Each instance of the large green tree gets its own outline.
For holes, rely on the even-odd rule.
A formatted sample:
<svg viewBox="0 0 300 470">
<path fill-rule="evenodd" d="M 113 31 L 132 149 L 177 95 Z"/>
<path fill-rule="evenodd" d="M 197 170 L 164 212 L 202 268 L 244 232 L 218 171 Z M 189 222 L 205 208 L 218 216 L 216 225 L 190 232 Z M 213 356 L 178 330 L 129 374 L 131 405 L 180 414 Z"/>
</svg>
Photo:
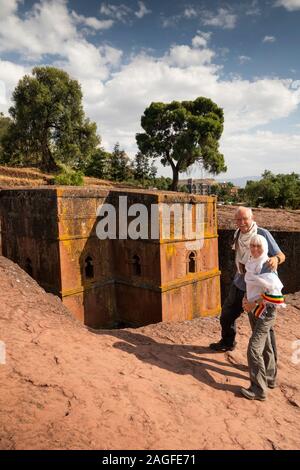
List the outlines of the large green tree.
<svg viewBox="0 0 300 470">
<path fill-rule="evenodd" d="M 91 157 L 88 162 L 85 169 L 85 175 L 97 178 L 104 179 L 109 179 L 111 172 L 111 159 L 112 157 L 110 153 L 105 151 L 103 148 L 99 148 Z"/>
<path fill-rule="evenodd" d="M 32 72 L 33 76 L 25 75 L 19 82 L 13 93 L 13 105 L 9 111 L 13 121 L 8 137 L 5 143 L 5 151 L 12 161 L 19 159 L 22 164 L 37 163 L 43 170 L 50 171 L 56 170 L 58 162 L 65 163 L 76 169 L 84 169 L 85 163 L 101 141 L 96 133 L 96 124 L 85 117 L 82 104 L 82 92 L 78 81 L 72 79 L 65 71 L 52 67 L 35 67 Z"/>
<path fill-rule="evenodd" d="M 248 181 L 244 191 L 244 196 L 247 203 L 253 206 L 257 206 L 260 205 L 265 207 L 276 208 L 285 207 L 293 209 L 300 209 L 300 175 L 294 172 L 290 174 L 278 174 L 276 175 L 267 170 L 263 173 L 261 181 Z"/>
<path fill-rule="evenodd" d="M 223 110 L 212 101 L 204 97 L 200 97 L 193 101 L 173 102 L 167 104 L 156 102 L 152 103 L 145 111 L 141 119 L 141 125 L 145 132 L 136 134 L 137 144 L 141 152 L 149 157 L 155 158 L 159 157 L 163 166 L 171 166 L 173 173 L 172 189 L 177 190 L 179 174 L 186 171 L 189 166 L 198 161 L 209 172 L 216 174 L 227 171 L 223 156 L 219 151 L 219 140 L 222 134 L 224 121 Z"/>
<path fill-rule="evenodd" d="M 141 153 L 142 152 L 138 152 L 135 157 L 133 164 L 133 168 L 134 178 L 138 181 L 144 182 L 146 180 L 152 180 L 155 178 L 157 171 L 156 167 L 154 166 L 154 162 L 149 163 L 149 158 Z"/>
<path fill-rule="evenodd" d="M 130 160 L 125 151 L 121 149 L 119 143 L 116 143 L 113 151 L 110 156 L 110 178 L 115 181 L 125 181 L 131 177 L 132 177 L 132 168 L 130 164 Z"/>
<path fill-rule="evenodd" d="M 5 163 L 3 152 L 3 143 L 5 140 L 8 133 L 8 129 L 9 129 L 11 123 L 11 119 L 3 114 L 4 113 L 0 113 L 0 163 Z"/>
</svg>

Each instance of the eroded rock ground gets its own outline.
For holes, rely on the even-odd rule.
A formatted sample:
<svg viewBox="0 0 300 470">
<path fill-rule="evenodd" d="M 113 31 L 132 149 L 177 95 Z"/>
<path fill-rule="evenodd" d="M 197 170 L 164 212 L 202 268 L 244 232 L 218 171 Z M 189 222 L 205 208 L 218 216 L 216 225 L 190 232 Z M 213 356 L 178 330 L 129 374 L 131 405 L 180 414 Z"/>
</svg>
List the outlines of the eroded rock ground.
<svg viewBox="0 0 300 470">
<path fill-rule="evenodd" d="M 270 391 L 267 402 L 251 402 L 241 397 L 239 390 L 241 386 L 249 386 L 246 362 L 246 348 L 250 331 L 247 318 L 242 316 L 238 325 L 238 348 L 232 353 L 213 353 L 207 349 L 208 344 L 219 337 L 219 319 L 196 319 L 189 322 L 156 324 L 137 329 L 90 331 L 73 319 L 58 298 L 46 293 L 25 273 L 15 264 L 0 256 L 0 339 L 6 344 L 6 364 L 0 365 L 0 449 L 300 449 L 300 353 L 293 349 L 300 338 L 300 294 L 287 296 L 288 308 L 279 315 L 276 326 L 279 354 L 279 387 Z"/>
</svg>

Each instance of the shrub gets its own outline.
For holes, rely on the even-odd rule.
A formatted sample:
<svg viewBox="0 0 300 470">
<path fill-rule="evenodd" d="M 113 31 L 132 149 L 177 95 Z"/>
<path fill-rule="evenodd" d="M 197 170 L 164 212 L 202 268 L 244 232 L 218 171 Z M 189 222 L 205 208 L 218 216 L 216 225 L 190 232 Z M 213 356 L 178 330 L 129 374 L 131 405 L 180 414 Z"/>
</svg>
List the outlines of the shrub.
<svg viewBox="0 0 300 470">
<path fill-rule="evenodd" d="M 65 165 L 60 164 L 61 170 L 54 178 L 54 184 L 61 185 L 81 186 L 84 184 L 83 173 L 80 171 L 75 171 Z"/>
</svg>

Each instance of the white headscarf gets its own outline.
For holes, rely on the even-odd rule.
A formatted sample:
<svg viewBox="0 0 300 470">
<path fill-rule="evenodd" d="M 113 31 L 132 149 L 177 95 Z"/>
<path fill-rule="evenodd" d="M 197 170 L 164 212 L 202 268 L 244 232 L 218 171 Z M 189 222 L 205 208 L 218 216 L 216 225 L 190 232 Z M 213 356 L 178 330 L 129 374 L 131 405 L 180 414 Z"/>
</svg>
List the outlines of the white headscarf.
<svg viewBox="0 0 300 470">
<path fill-rule="evenodd" d="M 259 298 L 261 294 L 266 292 L 272 295 L 281 295 L 281 290 L 283 285 L 275 272 L 260 274 L 261 271 L 264 264 L 268 259 L 268 245 L 267 240 L 263 236 L 256 234 L 250 239 L 249 248 L 251 243 L 261 244 L 263 251 L 262 256 L 255 258 L 250 254 L 249 258 L 245 266 L 246 272 L 245 277 L 247 297 L 248 301 L 251 302 Z"/>
<path fill-rule="evenodd" d="M 254 221 L 250 229 L 247 233 L 243 233 L 237 229 L 234 235 L 234 239 L 235 241 L 232 248 L 236 250 L 235 259 L 237 269 L 240 274 L 244 274 L 243 273 L 240 268 L 240 263 L 245 265 L 250 255 L 250 240 L 252 236 L 257 234 L 257 225 Z"/>
<path fill-rule="evenodd" d="M 261 236 L 262 235 L 254 234 L 256 235 L 252 235 L 249 241 L 249 253 L 247 263 L 246 261 L 245 266 L 247 273 L 258 274 L 260 274 L 263 265 L 268 259 L 268 243 L 265 237 Z M 251 254 L 250 248 L 250 244 L 254 244 L 261 245 L 263 251 L 261 255 L 257 258 L 254 258 Z"/>
</svg>

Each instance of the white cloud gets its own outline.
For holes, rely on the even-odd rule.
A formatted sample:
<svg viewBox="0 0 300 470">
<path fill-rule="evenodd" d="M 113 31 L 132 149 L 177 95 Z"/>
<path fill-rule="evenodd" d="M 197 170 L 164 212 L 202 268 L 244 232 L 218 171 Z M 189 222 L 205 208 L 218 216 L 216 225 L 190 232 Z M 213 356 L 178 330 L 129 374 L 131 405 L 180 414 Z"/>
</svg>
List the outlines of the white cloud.
<svg viewBox="0 0 300 470">
<path fill-rule="evenodd" d="M 272 43 L 276 41 L 276 38 L 274 36 L 270 36 L 266 35 L 263 39 L 262 42 L 265 43 Z"/>
<path fill-rule="evenodd" d="M 230 52 L 230 49 L 226 47 L 220 47 L 222 48 L 218 48 L 218 55 L 223 61 L 226 60 L 227 60 L 227 56 Z"/>
<path fill-rule="evenodd" d="M 166 63 L 181 68 L 187 67 L 195 65 L 209 64 L 213 56 L 215 55 L 213 51 L 209 49 L 193 49 L 186 45 L 178 45 L 176 46 L 172 46 L 169 52 L 166 56 Z"/>
<path fill-rule="evenodd" d="M 292 89 L 296 90 L 300 88 L 300 80 L 294 80 L 296 81 L 292 81 L 290 86 L 291 86 Z"/>
<path fill-rule="evenodd" d="M 85 41 L 79 42 L 76 41 L 68 43 L 65 48 L 66 58 L 63 60 L 55 62 L 53 65 L 64 69 L 73 77 L 79 80 L 83 92 L 85 107 L 94 106 L 95 102 L 97 105 L 102 98 L 104 88 L 104 82 L 109 78 L 111 71 L 119 65 L 122 55 L 122 51 L 118 50 L 106 45 L 97 48 L 92 44 Z"/>
<path fill-rule="evenodd" d="M 82 24 L 96 30 L 99 30 L 108 29 L 112 27 L 114 23 L 114 21 L 110 19 L 111 20 L 100 20 L 94 17 L 86 17 L 82 15 L 79 15 L 74 11 L 71 13 L 77 24 Z"/>
<path fill-rule="evenodd" d="M 299 154 L 300 138 L 300 134 L 280 133 L 276 133 L 269 131 L 258 131 L 254 133 L 243 133 L 229 136 L 222 140 L 221 150 L 226 156 L 226 161 L 227 165 L 230 169 L 230 177 L 238 177 L 250 175 L 261 175 L 266 168 L 275 173 L 289 173 L 293 171 L 300 172 Z"/>
<path fill-rule="evenodd" d="M 208 83 L 214 71 L 214 67 L 208 65 L 192 65 L 182 68 L 170 62 L 170 57 L 175 58 L 171 53 L 166 57 L 159 59 L 146 55 L 140 55 L 135 58 L 112 77 L 106 84 L 100 102 L 89 108 L 90 113 L 101 125 L 101 134 L 105 143 L 111 148 L 118 139 L 132 155 L 136 150 L 135 143 L 135 133 L 139 131 L 140 118 L 147 106 L 153 101 L 160 101 L 167 102 L 176 99 L 181 100 L 195 98 L 200 90 L 202 84 Z M 195 58 L 189 56 L 190 63 Z M 176 55 L 176 62 L 180 61 Z"/>
<path fill-rule="evenodd" d="M 174 100 L 183 100 L 194 99 L 198 96 L 207 96 L 224 108 L 225 116 L 225 124 L 224 143 L 231 136 L 237 136 L 241 133 L 248 132 L 258 126 L 270 123 L 274 120 L 285 117 L 296 110 L 300 100 L 299 91 L 291 89 L 291 83 L 275 79 L 264 79 L 253 81 L 239 79 L 228 81 L 222 81 L 217 73 L 219 69 L 207 60 L 197 62 L 198 56 L 192 53 L 198 50 L 181 46 L 173 46 L 167 55 L 158 59 L 145 54 L 136 57 L 118 72 L 106 83 L 99 103 L 89 107 L 89 111 L 96 120 L 101 123 L 101 131 L 105 142 L 111 149 L 115 141 L 119 140 L 131 154 L 135 152 L 135 133 L 139 131 L 140 118 L 145 108 L 153 101 L 159 101 L 168 102 Z"/>
<path fill-rule="evenodd" d="M 215 55 L 214 51 L 208 48 L 207 45 L 211 35 L 211 33 L 207 33 L 198 31 L 196 36 L 192 38 L 192 47 L 185 45 L 177 45 L 171 46 L 169 51 L 163 58 L 164 62 L 172 66 L 182 68 L 199 65 L 210 64 L 212 59 Z"/>
<path fill-rule="evenodd" d="M 224 29 L 232 29 L 235 27 L 237 19 L 237 15 L 236 15 L 232 13 L 227 9 L 223 8 L 219 8 L 217 13 L 215 15 L 214 13 L 210 11 L 206 11 L 203 13 L 203 17 L 202 21 L 204 25 L 212 26 L 216 27 L 220 27 Z"/>
<path fill-rule="evenodd" d="M 25 74 L 30 72 L 30 69 L 26 69 L 25 67 L 15 64 L 9 61 L 5 61 L 0 59 L 0 112 L 7 113 L 10 105 L 10 99 L 13 91 L 17 83 Z"/>
<path fill-rule="evenodd" d="M 106 3 L 102 3 L 100 9 L 100 13 L 115 21 L 119 21 L 125 23 L 131 22 L 131 17 L 135 16 L 139 19 L 142 19 L 146 15 L 151 13 L 151 10 L 148 9 L 143 1 L 137 1 L 138 10 L 136 11 L 124 4 L 118 4 L 118 5 Z"/>
<path fill-rule="evenodd" d="M 191 20 L 194 19 L 198 19 L 203 25 L 207 26 L 220 27 L 224 29 L 232 29 L 235 27 L 237 19 L 237 15 L 227 8 L 220 8 L 215 12 L 208 10 L 204 10 L 199 7 L 195 7 L 187 6 L 181 14 L 170 16 L 166 18 L 163 18 L 163 27 L 167 27 L 174 26 L 183 19 Z"/>
<path fill-rule="evenodd" d="M 232 12 L 232 9 L 226 8 L 220 8 L 215 12 L 208 10 L 204 10 L 200 7 L 190 6 L 185 8 L 182 15 L 178 15 L 170 18 L 176 18 L 178 22 L 178 20 L 184 18 L 189 19 L 193 19 L 197 18 L 203 25 L 207 26 L 220 27 L 224 29 L 232 29 L 236 26 L 237 16 L 236 14 Z M 252 14 L 251 12 L 248 14 Z"/>
<path fill-rule="evenodd" d="M 287 9 L 288 11 L 292 11 L 299 10 L 300 8 L 300 0 L 277 0 L 274 5 L 276 7 L 283 7 Z"/>
<path fill-rule="evenodd" d="M 112 4 L 102 3 L 100 9 L 100 13 L 120 22 L 126 22 L 128 17 L 132 12 L 131 8 L 130 8 L 124 4 L 116 5 Z"/>
<path fill-rule="evenodd" d="M 17 9 L 17 4 L 20 3 L 20 0 L 0 0 L 0 18 L 4 19 L 15 12 Z"/>
<path fill-rule="evenodd" d="M 260 147 L 263 134 L 250 132 L 261 125 L 270 124 L 274 120 L 286 117 L 297 109 L 300 99 L 300 92 L 292 87 L 293 82 L 276 79 L 261 79 L 253 81 L 240 79 L 230 80 L 221 80 L 218 67 L 211 63 L 213 56 L 199 56 L 193 53 L 208 51 L 205 49 L 197 49 L 184 45 L 172 46 L 168 54 L 160 58 L 155 58 L 145 54 L 134 57 L 129 64 L 125 65 L 106 82 L 99 102 L 88 107 L 90 115 L 99 123 L 104 144 L 111 150 L 117 139 L 132 156 L 136 152 L 135 133 L 140 131 L 140 119 L 146 107 L 153 101 L 169 102 L 173 100 L 192 100 L 199 96 L 207 96 L 223 107 L 225 115 L 225 129 L 222 139 L 222 145 L 229 170 L 229 176 L 238 176 L 253 173 L 254 161 L 258 161 L 254 150 L 256 145 Z M 271 160 L 267 166 L 262 160 L 262 172 L 266 167 L 277 171 L 287 163 L 287 154 L 279 150 L 286 147 L 284 141 L 280 147 L 280 135 L 277 139 L 277 148 L 278 162 L 271 165 Z M 249 145 L 243 154 L 243 159 L 239 158 L 240 143 L 239 145 L 239 135 L 248 136 Z M 164 169 L 163 174 L 170 174 L 170 169 Z"/>
<path fill-rule="evenodd" d="M 207 41 L 203 36 L 197 35 L 192 40 L 192 45 L 195 47 L 206 47 L 207 43 Z"/>
<path fill-rule="evenodd" d="M 192 39 L 192 43 L 193 47 L 206 47 L 208 42 L 209 41 L 211 36 L 211 32 L 206 32 L 198 31 L 196 36 Z"/>
<path fill-rule="evenodd" d="M 198 16 L 198 14 L 197 10 L 193 7 L 186 7 L 183 14 L 185 17 L 191 19 L 189 18 L 194 18 Z"/>
<path fill-rule="evenodd" d="M 181 16 L 179 15 L 174 15 L 166 18 L 162 18 L 162 24 L 163 28 L 172 27 L 176 26 L 179 21 L 181 20 Z"/>
<path fill-rule="evenodd" d="M 4 81 L 2 80 L 0 80 L 0 105 L 6 106 L 8 101 L 6 94 L 6 85 Z"/>
<path fill-rule="evenodd" d="M 244 64 L 252 60 L 251 59 L 249 56 L 242 55 L 238 57 L 238 59 L 240 63 L 240 64 Z"/>
<path fill-rule="evenodd" d="M 247 6 L 247 8 L 245 14 L 248 16 L 256 16 L 261 14 L 261 11 L 258 5 L 258 1 L 257 0 L 253 0 L 251 4 Z"/>
<path fill-rule="evenodd" d="M 110 74 L 119 63 L 123 52 L 107 45 L 97 47 L 85 39 L 82 34 L 77 31 L 76 25 L 87 18 L 77 15 L 79 19 L 68 11 L 66 1 L 62 0 L 45 0 L 39 4 L 35 4 L 22 20 L 17 14 L 17 10 L 12 10 L 4 20 L 0 19 L 0 31 L 1 49 L 6 52 L 14 51 L 19 53 L 22 62 L 30 60 L 36 63 L 44 60 L 46 55 L 52 55 L 54 60 L 53 65 L 63 68 L 80 81 L 85 95 L 86 102 L 100 98 L 103 88 L 103 81 L 107 79 Z M 6 85 L 6 89 L 10 93 L 20 77 L 20 71 L 26 69 L 6 62 L 4 70 L 12 70 L 10 79 L 3 77 L 5 71 L 1 70 L 0 77 Z M 31 67 L 27 66 L 26 71 L 30 73 Z M 94 27 L 100 25 L 94 23 Z"/>
<path fill-rule="evenodd" d="M 16 13 L 0 19 L 0 51 L 16 51 L 25 54 L 33 59 L 38 60 L 42 54 L 54 54 L 60 51 L 64 43 L 71 38 L 77 37 L 76 29 L 68 13 L 65 0 L 48 0 L 41 3 L 36 3 L 24 19 L 19 18 Z"/>
<path fill-rule="evenodd" d="M 135 12 L 135 15 L 140 19 L 144 17 L 146 15 L 151 13 L 151 10 L 147 9 L 146 5 L 141 1 L 138 2 L 139 10 Z"/>
<path fill-rule="evenodd" d="M 86 78 L 90 77 L 97 78 L 100 80 L 104 80 L 108 78 L 110 68 L 117 65 L 121 59 L 122 52 L 108 46 L 97 47 L 86 41 L 69 41 L 64 47 L 64 52 L 65 58 L 61 60 L 56 61 L 56 65 L 66 69 L 72 76 L 77 77 L 79 74 L 81 78 Z"/>
</svg>

